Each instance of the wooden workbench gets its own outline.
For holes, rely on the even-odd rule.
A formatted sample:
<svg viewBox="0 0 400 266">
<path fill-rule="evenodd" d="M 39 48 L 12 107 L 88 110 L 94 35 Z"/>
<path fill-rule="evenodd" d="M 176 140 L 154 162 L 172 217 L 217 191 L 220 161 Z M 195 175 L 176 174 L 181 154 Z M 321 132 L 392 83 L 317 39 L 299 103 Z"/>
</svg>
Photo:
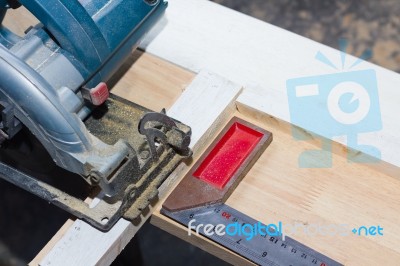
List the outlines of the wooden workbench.
<svg viewBox="0 0 400 266">
<path fill-rule="evenodd" d="M 141 46 L 148 53 L 136 52 L 112 81 L 114 93 L 155 110 L 168 107 L 168 114 L 192 126 L 194 134 L 192 144 L 195 160 L 212 140 L 227 121 L 234 115 L 241 117 L 269 130 L 274 134 L 274 141 L 247 175 L 229 199 L 229 205 L 264 223 L 280 221 L 285 223 L 318 224 L 381 225 L 384 229 L 384 237 L 365 237 L 352 235 L 345 237 L 308 237 L 298 234 L 295 239 L 347 265 L 397 265 L 400 260 L 400 226 L 397 222 L 400 217 L 400 157 L 398 153 L 400 149 L 399 91 L 400 75 L 367 62 L 360 67 L 375 70 L 378 80 L 383 126 L 383 130 L 362 136 L 363 140 L 378 147 L 382 153 L 382 160 L 379 164 L 367 165 L 349 163 L 346 159 L 347 150 L 345 138 L 334 139 L 333 168 L 321 169 L 303 169 L 298 167 L 298 156 L 302 151 L 318 147 L 320 143 L 314 132 L 302 129 L 313 137 L 307 142 L 294 140 L 292 136 L 286 91 L 286 80 L 296 77 L 316 75 L 330 71 L 314 59 L 315 53 L 321 51 L 331 58 L 339 58 L 338 51 L 217 5 L 207 1 L 191 0 L 171 0 L 166 16 L 152 32 Z M 141 225 L 133 225 L 123 219 L 108 233 L 100 232 L 81 221 L 68 221 L 31 264 L 53 265 L 107 265 L 111 263 L 138 230 L 143 222 L 153 213 L 151 223 L 229 262 L 236 264 L 248 264 L 244 259 L 202 237 L 187 235 L 187 229 L 158 213 L 161 203 L 191 166 L 182 165 L 171 176 L 160 189 L 160 201 L 143 216 Z"/>
</svg>

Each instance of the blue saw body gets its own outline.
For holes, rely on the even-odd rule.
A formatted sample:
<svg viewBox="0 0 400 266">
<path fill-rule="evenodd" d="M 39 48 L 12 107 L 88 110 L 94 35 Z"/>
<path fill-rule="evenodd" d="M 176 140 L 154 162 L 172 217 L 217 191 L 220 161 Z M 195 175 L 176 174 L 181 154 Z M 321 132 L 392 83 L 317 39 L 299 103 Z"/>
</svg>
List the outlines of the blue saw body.
<svg viewBox="0 0 400 266">
<path fill-rule="evenodd" d="M 108 90 L 105 83 L 120 67 L 167 8 L 167 2 L 160 0 L 0 0 L 0 21 L 2 22 L 8 9 L 23 6 L 41 22 L 27 29 L 24 36 L 18 36 L 1 24 L 0 31 L 0 145 L 11 140 L 24 128 L 28 129 L 46 150 L 55 164 L 70 173 L 81 175 L 88 184 L 101 187 L 105 199 L 94 208 L 90 208 L 87 204 L 0 161 L 0 177 L 25 189 L 67 210 L 102 230 L 107 230 L 122 216 L 131 220 L 137 218 L 141 212 L 157 194 L 157 188 L 182 159 L 191 155 L 189 147 L 191 131 L 189 127 L 167 116 L 165 112 L 157 113 L 150 112 L 134 121 L 139 123 L 137 140 L 144 142 L 142 146 L 150 151 L 151 157 L 139 155 L 128 140 L 121 138 L 112 143 L 105 143 L 89 131 L 84 122 L 95 108 L 105 102 L 112 103 L 115 99 L 108 99 Z M 128 129 L 127 135 L 135 134 Z"/>
<path fill-rule="evenodd" d="M 167 8 L 167 3 L 163 1 L 127 0 L 29 0 L 3 1 L 1 12 L 3 18 L 8 8 L 22 5 L 30 11 L 41 23 L 28 29 L 25 36 L 18 36 L 2 26 L 0 32 L 0 104 L 7 109 L 7 117 L 16 117 L 8 125 L 4 124 L 2 130 L 5 138 L 11 138 L 21 127 L 21 121 L 39 139 L 55 161 L 57 165 L 88 178 L 94 170 L 105 177 L 110 174 L 129 152 L 130 147 L 122 141 L 113 146 L 106 145 L 88 132 L 82 122 L 92 110 L 92 104 L 84 99 L 84 90 L 89 90 L 101 82 L 106 81 L 118 69 L 147 32 L 156 22 Z"/>
</svg>

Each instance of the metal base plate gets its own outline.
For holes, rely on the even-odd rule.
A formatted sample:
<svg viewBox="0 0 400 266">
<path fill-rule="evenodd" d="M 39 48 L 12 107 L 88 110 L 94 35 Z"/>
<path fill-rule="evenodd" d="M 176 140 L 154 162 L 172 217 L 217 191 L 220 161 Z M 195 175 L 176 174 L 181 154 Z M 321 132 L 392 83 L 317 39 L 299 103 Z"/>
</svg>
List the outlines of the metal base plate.
<svg viewBox="0 0 400 266">
<path fill-rule="evenodd" d="M 67 192 L 63 189 L 57 188 L 51 180 L 59 178 L 57 176 L 37 178 L 44 175 L 17 164 L 10 164 L 8 159 L 0 161 L 0 177 L 60 207 L 91 224 L 100 230 L 108 230 L 122 217 L 131 220 L 137 219 L 143 211 L 158 194 L 158 188 L 185 156 L 180 155 L 168 145 L 159 145 L 158 150 L 159 156 L 155 162 L 152 157 L 146 136 L 140 134 L 138 130 L 140 120 L 149 110 L 112 94 L 105 104 L 93 111 L 92 115 L 85 121 L 86 128 L 95 136 L 104 142 L 111 145 L 121 139 L 126 140 L 134 149 L 136 153 L 131 159 L 139 162 L 139 167 L 126 167 L 122 170 L 129 179 L 129 183 L 124 193 L 113 197 L 108 197 L 101 193 L 95 201 L 90 205 L 83 201 L 82 195 L 78 197 Z M 83 179 L 78 176 L 61 169 L 57 169 L 63 173 L 64 179 Z M 10 149 L 0 149 L 3 154 L 0 158 L 9 158 Z M 51 160 L 50 156 L 46 156 L 47 163 L 53 167 L 57 168 Z M 31 154 L 33 160 L 40 146 L 36 144 L 35 151 Z M 27 159 L 22 155 L 21 160 Z"/>
</svg>

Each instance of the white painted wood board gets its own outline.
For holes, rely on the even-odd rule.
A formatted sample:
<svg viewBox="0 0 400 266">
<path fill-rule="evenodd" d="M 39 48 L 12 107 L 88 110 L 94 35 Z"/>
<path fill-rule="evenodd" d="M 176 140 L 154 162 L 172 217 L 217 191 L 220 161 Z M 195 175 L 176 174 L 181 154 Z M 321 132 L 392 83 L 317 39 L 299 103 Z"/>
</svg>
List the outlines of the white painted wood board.
<svg viewBox="0 0 400 266">
<path fill-rule="evenodd" d="M 205 68 L 239 84 L 255 88 L 251 92 L 258 95 L 257 100 L 251 103 L 255 108 L 284 121 L 290 122 L 289 111 L 286 89 L 286 81 L 293 78 L 339 73 L 344 71 L 331 68 L 315 59 L 317 52 L 321 52 L 337 66 L 341 66 L 341 60 L 339 51 L 256 19 L 211 2 L 203 0 L 169 0 L 169 5 L 165 18 L 148 34 L 147 38 L 140 47 L 151 53 L 195 72 Z M 397 152 L 400 148 L 400 121 L 399 117 L 400 109 L 400 74 L 367 62 L 363 62 L 351 70 L 371 69 L 376 72 L 383 125 L 383 129 L 377 132 L 360 134 L 359 139 L 360 143 L 368 143 L 377 147 L 382 153 L 382 159 L 397 168 L 400 166 L 400 157 Z M 348 71 L 348 67 L 358 59 L 352 56 L 347 56 L 344 72 Z M 339 137 L 334 139 L 346 146 L 346 138 Z M 248 99 L 246 92 L 239 98 L 239 102 Z"/>
</svg>

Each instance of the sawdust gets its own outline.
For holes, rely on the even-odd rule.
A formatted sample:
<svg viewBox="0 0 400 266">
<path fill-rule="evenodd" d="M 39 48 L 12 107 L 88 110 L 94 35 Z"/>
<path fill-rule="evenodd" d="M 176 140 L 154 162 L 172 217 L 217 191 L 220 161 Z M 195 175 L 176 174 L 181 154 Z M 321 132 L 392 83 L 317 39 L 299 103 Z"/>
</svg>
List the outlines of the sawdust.
<svg viewBox="0 0 400 266">
<path fill-rule="evenodd" d="M 91 116 L 85 122 L 88 129 L 92 134 L 111 146 L 121 139 L 125 139 L 135 150 L 141 150 L 145 142 L 145 137 L 138 132 L 138 123 L 147 110 L 141 107 L 123 100 L 116 96 L 112 95 L 104 105 L 95 110 Z"/>
</svg>

